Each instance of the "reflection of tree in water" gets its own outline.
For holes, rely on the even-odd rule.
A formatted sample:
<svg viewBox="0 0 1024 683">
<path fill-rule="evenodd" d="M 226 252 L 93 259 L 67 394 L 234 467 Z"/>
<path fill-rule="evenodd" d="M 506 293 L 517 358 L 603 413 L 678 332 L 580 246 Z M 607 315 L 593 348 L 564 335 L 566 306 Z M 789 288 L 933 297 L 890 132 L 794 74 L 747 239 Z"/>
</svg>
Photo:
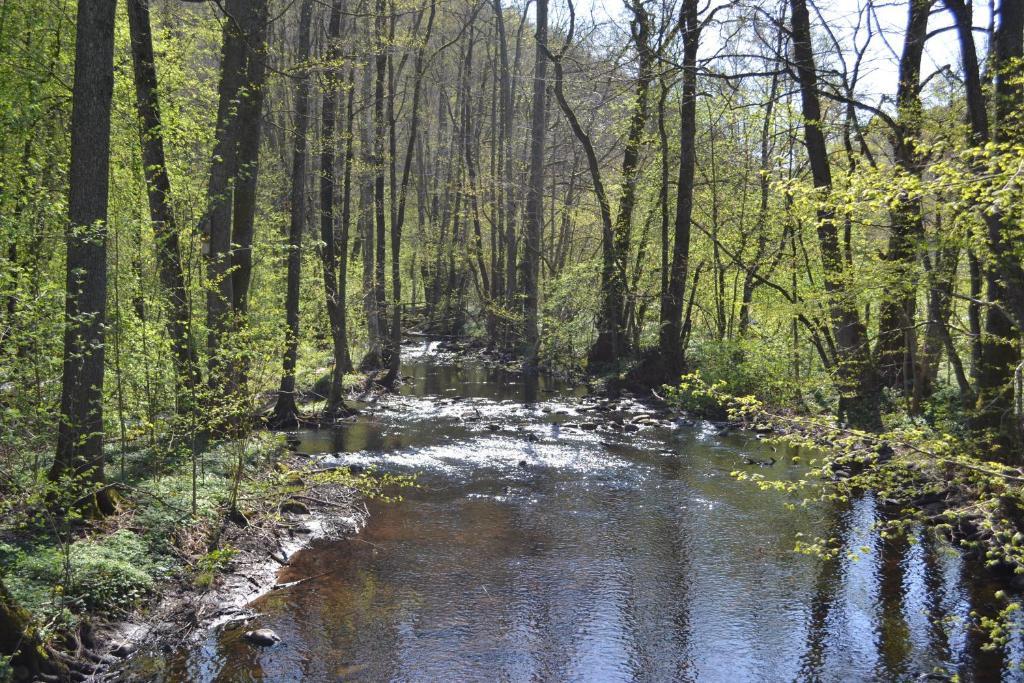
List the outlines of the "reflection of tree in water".
<svg viewBox="0 0 1024 683">
<path fill-rule="evenodd" d="M 962 680 L 972 681 L 1000 680 L 1007 656 L 1003 647 L 987 648 L 990 638 L 989 633 L 978 624 L 978 617 L 983 616 L 994 617 L 1000 609 L 999 602 L 994 595 L 997 587 L 978 576 L 983 569 L 974 565 L 969 560 L 960 564 L 960 582 L 966 590 L 971 614 L 977 613 L 976 617 L 968 619 L 966 627 L 964 652 L 961 658 L 959 672 Z"/>
<path fill-rule="evenodd" d="M 851 527 L 851 518 L 848 510 L 845 506 L 829 505 L 826 510 L 823 526 L 828 530 L 828 537 L 840 539 L 842 544 L 837 553 L 821 560 L 815 583 L 806 632 L 804 652 L 800 660 L 799 680 L 818 681 L 823 677 L 829 626 L 829 616 L 836 604 L 836 599 L 845 576 L 844 554 Z"/>
<path fill-rule="evenodd" d="M 924 583 L 926 588 L 928 620 L 928 637 L 929 649 L 936 660 L 948 663 L 952 657 L 946 623 L 949 613 L 947 606 L 947 588 L 941 562 L 938 554 L 942 549 L 930 531 L 918 532 L 918 541 L 921 546 L 924 569 Z"/>
<path fill-rule="evenodd" d="M 640 540 L 647 547 L 641 555 L 652 558 L 648 574 L 639 577 L 639 584 L 630 593 L 629 607 L 634 619 L 653 614 L 656 619 L 647 618 L 647 627 L 656 629 L 655 633 L 648 633 L 642 628 L 631 629 L 630 634 L 633 650 L 639 654 L 642 669 L 633 673 L 640 678 L 651 676 L 655 679 L 690 680 L 697 676 L 692 654 L 690 611 L 691 562 L 688 547 L 693 541 L 684 537 L 685 529 L 674 521 L 670 515 L 656 512 L 650 526 L 644 528 Z M 655 603 L 637 604 L 636 598 L 643 593 Z"/>
<path fill-rule="evenodd" d="M 523 390 L 522 397 L 522 401 L 527 404 L 532 404 L 538 402 L 539 388 L 539 376 L 535 373 L 525 373 L 522 378 L 522 384 Z"/>
<path fill-rule="evenodd" d="M 947 549 L 928 532 L 913 531 L 921 545 L 919 566 L 909 567 L 910 540 L 906 535 L 892 532 L 884 536 L 872 530 L 872 545 L 878 554 L 877 568 L 871 579 L 877 587 L 875 648 L 878 656 L 874 676 L 878 680 L 902 680 L 930 672 L 934 669 L 955 671 L 963 681 L 1000 680 L 1006 672 L 1006 654 L 1001 648 L 987 649 L 988 633 L 968 623 L 963 632 L 963 648 L 951 646 L 951 629 L 961 628 L 952 612 L 958 612 L 954 594 L 962 592 L 967 603 L 966 611 L 975 610 L 985 615 L 994 615 L 998 608 L 994 587 L 978 580 L 967 561 L 957 561 L 957 576 L 946 577 L 939 554 Z M 820 560 L 808 621 L 798 680 L 817 681 L 836 674 L 827 667 L 830 648 L 842 646 L 835 633 L 838 611 L 849 607 L 842 595 L 851 580 L 847 552 L 857 552 L 859 517 L 850 506 L 833 505 L 827 510 L 825 524 L 829 537 L 839 541 L 837 552 Z M 912 578 L 922 581 L 926 616 L 924 632 L 916 633 L 908 621 L 910 570 L 921 573 Z M 870 496 L 854 502 L 854 506 L 871 503 Z M 915 653 L 915 645 L 925 648 Z"/>
<path fill-rule="evenodd" d="M 904 613 L 904 587 L 906 554 L 908 546 L 907 538 L 902 533 L 894 532 L 877 538 L 875 546 L 880 555 L 878 567 L 878 646 L 880 657 L 877 664 L 877 676 L 891 679 L 907 673 L 906 669 L 911 650 L 910 631 Z"/>
</svg>

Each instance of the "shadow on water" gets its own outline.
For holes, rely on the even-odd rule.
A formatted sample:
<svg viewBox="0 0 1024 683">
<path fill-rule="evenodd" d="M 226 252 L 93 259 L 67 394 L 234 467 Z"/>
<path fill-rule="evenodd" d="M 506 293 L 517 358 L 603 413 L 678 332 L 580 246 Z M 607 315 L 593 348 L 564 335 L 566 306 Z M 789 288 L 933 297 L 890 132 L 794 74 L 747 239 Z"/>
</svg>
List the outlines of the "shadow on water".
<svg viewBox="0 0 1024 683">
<path fill-rule="evenodd" d="M 318 578 L 258 599 L 259 618 L 245 628 L 272 627 L 284 641 L 271 649 L 255 649 L 243 641 L 244 627 L 217 633 L 173 657 L 165 667 L 148 668 L 144 677 L 175 681 L 304 680 L 423 681 L 787 681 L 916 680 L 935 669 L 959 675 L 963 681 L 1024 680 L 1012 664 L 1023 652 L 1019 636 L 1003 649 L 985 651 L 983 635 L 969 625 L 971 610 L 994 613 L 994 592 L 956 552 L 917 529 L 905 539 L 880 538 L 871 528 L 878 512 L 870 495 L 842 505 L 787 509 L 779 494 L 760 491 L 728 474 L 746 467 L 775 478 L 799 478 L 804 471 L 789 458 L 746 436 L 719 437 L 711 428 L 675 426 L 637 402 L 609 406 L 545 377 L 528 387 L 515 374 L 474 364 L 460 365 L 427 355 L 414 358 L 405 369 L 411 379 L 400 396 L 384 400 L 343 429 L 301 434 L 300 450 L 340 464 L 370 464 L 395 473 L 418 472 L 422 487 L 408 492 L 401 504 L 370 504 L 370 522 L 356 538 L 319 544 L 297 555 L 278 579 Z M 834 538 L 839 552 L 825 560 L 792 552 L 795 536 Z M 780 458 L 770 469 L 746 465 L 743 458 L 767 459 Z"/>
</svg>

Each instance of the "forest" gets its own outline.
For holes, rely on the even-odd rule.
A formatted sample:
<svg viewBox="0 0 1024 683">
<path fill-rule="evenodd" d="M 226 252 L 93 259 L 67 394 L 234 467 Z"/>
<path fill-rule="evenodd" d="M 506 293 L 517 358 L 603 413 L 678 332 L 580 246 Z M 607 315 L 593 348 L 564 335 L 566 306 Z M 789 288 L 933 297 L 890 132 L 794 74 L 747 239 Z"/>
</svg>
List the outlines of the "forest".
<svg viewBox="0 0 1024 683">
<path fill-rule="evenodd" d="M 625 0 L 604 5 L 556 0 L 0 0 L 0 680 L 85 678 L 104 664 L 92 645 L 91 614 L 131 613 L 161 589 L 160 558 L 208 582 L 231 563 L 224 529 L 279 514 L 297 479 L 265 458 L 282 432 L 342 429 L 367 408 L 410 385 L 406 365 L 413 344 L 432 341 L 525 378 L 551 378 L 604 395 L 651 396 L 659 405 L 824 452 L 798 484 L 741 471 L 741 485 L 804 499 L 875 494 L 892 505 L 881 523 L 893 535 L 921 522 L 1010 583 L 1024 572 L 1024 357 L 1024 4 L 1017 0 Z M 401 477 L 339 469 L 323 490 L 382 499 Z M 1002 646 L 1019 607 L 1008 597 L 985 626 Z M 804 547 L 827 557 L 832 550 L 826 537 Z M 824 494 L 805 489 L 807 479 L 828 483 Z"/>
</svg>

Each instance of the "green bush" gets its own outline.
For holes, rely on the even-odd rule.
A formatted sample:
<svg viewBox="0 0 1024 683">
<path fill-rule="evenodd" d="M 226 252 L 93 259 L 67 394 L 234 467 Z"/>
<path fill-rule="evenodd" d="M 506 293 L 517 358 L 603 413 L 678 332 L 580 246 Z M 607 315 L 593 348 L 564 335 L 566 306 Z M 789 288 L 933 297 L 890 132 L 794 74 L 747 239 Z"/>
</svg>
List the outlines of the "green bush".
<svg viewBox="0 0 1024 683">
<path fill-rule="evenodd" d="M 700 341 L 689 351 L 688 366 L 699 371 L 704 380 L 710 384 L 722 383 L 722 390 L 731 395 L 741 396 L 752 395 L 770 405 L 791 405 L 799 394 L 799 388 L 794 386 L 788 344 L 774 339 L 749 338 L 742 340 Z"/>
</svg>

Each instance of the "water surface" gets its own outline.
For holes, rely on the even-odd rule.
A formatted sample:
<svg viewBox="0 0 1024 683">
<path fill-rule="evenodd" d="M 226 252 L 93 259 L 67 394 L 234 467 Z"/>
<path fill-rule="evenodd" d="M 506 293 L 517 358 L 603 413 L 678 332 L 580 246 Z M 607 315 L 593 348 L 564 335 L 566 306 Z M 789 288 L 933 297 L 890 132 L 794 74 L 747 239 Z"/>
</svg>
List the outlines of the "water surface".
<svg viewBox="0 0 1024 683">
<path fill-rule="evenodd" d="M 299 450 L 342 464 L 374 465 L 388 472 L 419 475 L 420 488 L 406 492 L 403 503 L 371 504 L 369 524 L 356 538 L 320 543 L 296 556 L 278 579 L 319 578 L 264 596 L 254 605 L 261 615 L 249 625 L 219 633 L 182 652 L 159 673 L 166 680 L 225 681 L 792 681 L 916 680 L 935 669 L 969 680 L 1020 679 L 1012 663 L 1022 649 L 1018 638 L 1006 650 L 982 651 L 983 636 L 969 624 L 970 610 L 992 613 L 993 589 L 955 551 L 921 533 L 909 539 L 883 541 L 869 529 L 876 513 L 870 496 L 846 506 L 787 509 L 781 496 L 735 480 L 729 473 L 740 468 L 779 478 L 802 476 L 800 463 L 747 435 L 720 436 L 712 425 L 671 422 L 632 400 L 608 406 L 549 380 L 528 388 L 512 373 L 420 353 L 405 368 L 414 378 L 398 398 L 385 399 L 343 429 L 300 434 Z M 797 534 L 839 538 L 845 551 L 832 561 L 793 553 Z M 244 629 L 272 627 L 284 641 L 271 649 L 252 648 L 241 636 Z M 770 468 L 747 462 L 778 460 Z"/>
</svg>

